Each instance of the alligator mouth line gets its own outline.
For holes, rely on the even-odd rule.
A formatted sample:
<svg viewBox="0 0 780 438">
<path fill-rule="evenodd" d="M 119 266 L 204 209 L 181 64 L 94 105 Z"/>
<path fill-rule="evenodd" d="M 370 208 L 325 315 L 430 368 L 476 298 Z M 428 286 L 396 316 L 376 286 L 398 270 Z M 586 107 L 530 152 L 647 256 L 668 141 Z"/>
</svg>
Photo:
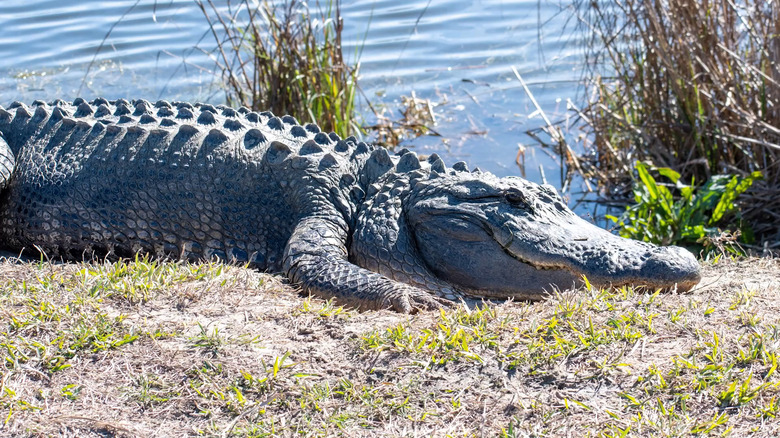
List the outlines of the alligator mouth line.
<svg viewBox="0 0 780 438">
<path fill-rule="evenodd" d="M 508 245 L 506 246 L 502 245 L 501 243 L 494 239 L 501 247 L 505 253 L 514 259 L 524 264 L 531 266 L 537 270 L 544 271 L 561 270 L 570 272 L 573 275 L 577 275 L 576 273 L 564 265 L 548 264 L 539 264 L 526 259 L 520 256 L 509 250 Z"/>
</svg>

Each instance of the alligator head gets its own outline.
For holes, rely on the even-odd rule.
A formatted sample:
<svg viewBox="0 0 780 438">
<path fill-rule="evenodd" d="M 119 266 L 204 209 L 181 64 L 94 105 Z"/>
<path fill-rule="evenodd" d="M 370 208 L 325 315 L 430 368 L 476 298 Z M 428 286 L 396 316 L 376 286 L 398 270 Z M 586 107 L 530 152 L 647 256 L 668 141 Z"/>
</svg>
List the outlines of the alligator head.
<svg viewBox="0 0 780 438">
<path fill-rule="evenodd" d="M 568 208 L 552 186 L 535 184 L 516 177 L 498 178 L 489 173 L 451 172 L 440 174 L 431 171 L 429 178 L 412 179 L 408 198 L 404 201 L 403 214 L 419 258 L 435 277 L 467 295 L 496 298 L 539 299 L 554 289 L 565 289 L 582 284 L 584 275 L 595 287 L 632 285 L 653 289 L 687 291 L 700 281 L 699 265 L 691 253 L 679 247 L 663 247 L 619 237 L 580 218 Z"/>
</svg>

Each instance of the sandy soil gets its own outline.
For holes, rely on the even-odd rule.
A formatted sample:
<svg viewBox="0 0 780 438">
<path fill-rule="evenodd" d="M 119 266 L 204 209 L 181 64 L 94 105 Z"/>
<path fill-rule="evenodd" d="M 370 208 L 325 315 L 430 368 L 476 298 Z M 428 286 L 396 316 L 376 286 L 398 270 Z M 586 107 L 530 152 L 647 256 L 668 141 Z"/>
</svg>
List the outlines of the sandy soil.
<svg viewBox="0 0 780 438">
<path fill-rule="evenodd" d="M 651 294 L 632 291 L 567 290 L 541 302 L 489 304 L 480 309 L 402 315 L 390 311 L 356 312 L 303 296 L 278 278 L 238 267 L 140 261 L 109 264 L 58 264 L 4 261 L 0 265 L 0 353 L 4 358 L 0 388 L 0 435 L 9 436 L 349 436 L 680 436 L 693 433 L 768 436 L 780 434 L 777 359 L 780 337 L 780 262 L 772 258 L 705 264 L 702 284 L 688 294 Z"/>
</svg>

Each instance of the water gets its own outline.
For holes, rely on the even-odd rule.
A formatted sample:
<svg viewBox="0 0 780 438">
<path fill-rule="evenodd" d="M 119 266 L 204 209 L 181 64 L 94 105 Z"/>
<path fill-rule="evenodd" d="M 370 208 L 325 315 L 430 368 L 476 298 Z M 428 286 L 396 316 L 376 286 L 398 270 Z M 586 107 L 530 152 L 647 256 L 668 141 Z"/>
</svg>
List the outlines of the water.
<svg viewBox="0 0 780 438">
<path fill-rule="evenodd" d="M 412 148 L 423 154 L 438 153 L 449 164 L 462 160 L 501 176 L 523 174 L 532 181 L 547 181 L 560 187 L 560 166 L 551 152 L 533 146 L 534 142 L 524 131 L 544 125 L 534 106 L 512 71 L 512 65 L 519 71 L 545 113 L 554 120 L 564 117 L 567 99 L 577 99 L 582 65 L 582 36 L 564 26 L 571 17 L 567 4 L 552 0 L 451 0 L 400 2 L 395 0 L 365 0 L 343 3 L 345 54 L 354 55 L 362 44 L 360 86 L 373 103 L 394 106 L 402 95 L 416 94 L 437 104 L 437 131 L 442 137 L 423 137 L 410 142 Z M 4 106 L 15 100 L 23 101 L 103 97 L 225 102 L 208 52 L 215 46 L 202 13 L 192 0 L 121 0 L 117 1 L 5 0 L 0 3 L 0 101 Z M 527 146 L 524 171 L 515 163 L 519 145 Z"/>
</svg>

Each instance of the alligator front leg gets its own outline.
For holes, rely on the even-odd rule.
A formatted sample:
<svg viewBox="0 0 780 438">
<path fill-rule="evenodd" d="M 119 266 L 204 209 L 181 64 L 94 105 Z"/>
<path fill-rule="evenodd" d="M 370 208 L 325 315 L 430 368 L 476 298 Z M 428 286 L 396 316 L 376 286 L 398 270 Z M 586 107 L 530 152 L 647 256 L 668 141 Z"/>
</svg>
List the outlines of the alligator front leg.
<svg viewBox="0 0 780 438">
<path fill-rule="evenodd" d="M 296 227 L 285 249 L 284 268 L 292 282 L 298 283 L 311 293 L 322 298 L 335 298 L 339 304 L 356 307 L 364 310 L 390 308 L 403 313 L 410 313 L 419 309 L 428 310 L 452 305 L 453 303 L 435 296 L 423 290 L 388 278 L 355 265 L 349 262 L 346 247 L 346 231 L 339 225 L 329 220 L 318 217 L 310 217 L 302 220 Z"/>
</svg>

